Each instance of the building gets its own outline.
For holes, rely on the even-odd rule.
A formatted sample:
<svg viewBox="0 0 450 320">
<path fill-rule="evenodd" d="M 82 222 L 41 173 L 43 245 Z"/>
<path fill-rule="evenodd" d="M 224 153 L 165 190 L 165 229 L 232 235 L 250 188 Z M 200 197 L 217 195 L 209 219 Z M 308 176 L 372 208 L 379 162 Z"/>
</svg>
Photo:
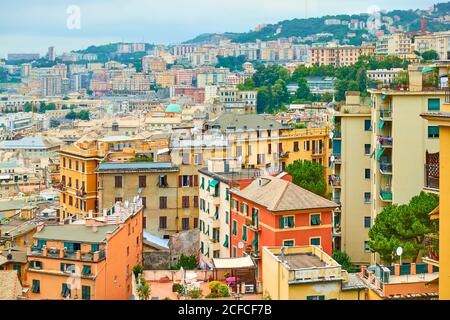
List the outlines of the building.
<svg viewBox="0 0 450 320">
<path fill-rule="evenodd" d="M 342 206 L 335 211 L 333 222 L 334 226 L 334 249 L 346 252 L 351 258 L 353 264 L 358 265 L 370 262 L 370 253 L 368 245 L 368 232 L 372 224 L 371 213 L 371 203 L 369 195 L 371 194 L 371 179 L 373 175 L 371 170 L 370 147 L 372 133 L 371 112 L 369 105 L 365 105 L 360 96 L 360 92 L 346 92 L 346 103 L 340 107 L 340 112 L 335 114 L 335 118 L 333 126 L 333 140 L 332 173 L 329 181 L 332 188 L 332 200 Z M 392 168 L 386 164 L 382 169 L 386 172 L 392 172 Z"/>
<path fill-rule="evenodd" d="M 101 208 L 106 208 L 127 198 L 134 193 L 139 193 L 143 203 L 144 228 L 151 234 L 164 238 L 176 233 L 198 227 L 198 190 L 198 175 L 180 176 L 180 168 L 169 162 L 137 162 L 135 163 L 100 163 L 97 170 L 99 182 L 99 200 Z"/>
<path fill-rule="evenodd" d="M 261 260 L 261 248 L 268 246 L 302 246 L 309 245 L 320 246 L 328 254 L 332 253 L 332 228 L 333 210 L 339 206 L 335 203 L 306 190 L 286 180 L 290 177 L 282 174 L 278 177 L 268 176 L 260 177 L 247 186 L 241 189 L 231 189 L 231 227 L 230 250 L 232 257 L 239 257 L 247 253 L 258 260 L 257 269 L 258 278 L 262 279 L 263 273 Z"/>
<path fill-rule="evenodd" d="M 7 60 L 10 61 L 26 61 L 39 60 L 40 58 L 40 54 L 36 53 L 9 53 L 7 56 Z"/>
<path fill-rule="evenodd" d="M 207 161 L 208 166 L 199 170 L 199 178 L 200 182 L 199 191 L 199 204 L 200 252 L 202 255 L 202 261 L 210 264 L 213 258 L 230 258 L 230 192 L 231 188 L 241 185 L 247 185 L 262 173 L 257 169 L 242 169 L 240 161 L 235 158 L 214 158 Z"/>
<path fill-rule="evenodd" d="M 430 170 L 425 170 L 425 184 L 428 185 L 430 181 L 435 180 L 437 175 L 437 184 L 434 185 L 435 190 L 438 189 L 440 194 L 440 204 L 438 209 L 431 213 L 431 219 L 439 219 L 439 233 L 438 237 L 439 245 L 438 244 L 439 252 L 437 253 L 432 251 L 424 261 L 435 267 L 439 267 L 439 300 L 450 300 L 450 257 L 448 253 L 448 249 L 450 244 L 450 233 L 446 231 L 450 230 L 450 218 L 448 214 L 450 211 L 450 200 L 448 196 L 450 189 L 450 172 L 448 165 L 450 158 L 450 97 L 447 95 L 441 111 L 426 112 L 421 116 L 427 120 L 429 125 L 439 126 L 440 144 L 440 150 L 438 164 L 429 165 Z"/>
<path fill-rule="evenodd" d="M 336 46 L 322 47 L 316 46 L 311 48 L 311 54 L 310 63 L 314 65 L 314 64 L 323 65 L 332 65 L 336 67 L 348 66 L 353 64 L 357 62 L 360 56 L 369 56 L 375 54 L 375 48 L 368 46 Z"/>
<path fill-rule="evenodd" d="M 220 87 L 218 90 L 218 98 L 220 103 L 224 105 L 225 109 L 225 112 L 240 113 L 256 113 L 257 97 L 257 91 L 240 91 L 237 87 L 234 86 L 230 87 Z"/>
<path fill-rule="evenodd" d="M 449 45 L 450 31 L 445 31 L 443 32 L 439 32 L 428 34 L 423 35 L 419 35 L 415 37 L 415 50 L 422 54 L 427 51 L 433 50 L 436 51 L 439 57 L 439 60 L 450 60 L 450 49 Z"/>
<path fill-rule="evenodd" d="M 376 82 L 384 84 L 388 84 L 392 83 L 403 69 L 399 68 L 394 68 L 390 69 L 385 69 L 367 70 L 367 75 L 368 79 L 369 79 Z"/>
<path fill-rule="evenodd" d="M 24 296 L 22 284 L 21 284 L 16 271 L 15 270 L 11 271 L 2 271 L 0 268 L 0 300 L 18 300 Z"/>
<path fill-rule="evenodd" d="M 56 155 L 60 148 L 62 141 L 56 138 L 50 137 L 28 136 L 18 140 L 8 140 L 0 142 L 0 151 L 8 151 L 13 152 L 23 150 L 29 157 L 34 158 L 39 158 L 52 157 Z"/>
<path fill-rule="evenodd" d="M 50 61 L 55 61 L 56 59 L 56 52 L 55 47 L 51 46 L 53 47 L 49 47 L 48 50 L 47 55 L 47 59 Z"/>
<path fill-rule="evenodd" d="M 400 32 L 396 32 L 392 34 L 382 37 L 376 44 L 376 54 L 387 55 L 400 55 L 409 54 L 413 53 L 412 38 L 406 33 Z"/>
<path fill-rule="evenodd" d="M 59 299 L 82 300 L 128 300 L 132 298 L 132 270 L 133 266 L 142 264 L 142 203 L 138 197 L 134 197 L 130 202 L 119 203 L 110 209 L 105 211 L 103 216 L 98 218 L 89 217 L 75 224 L 50 226 L 42 226 L 34 236 L 33 245 L 28 252 L 28 279 L 30 288 L 29 299 L 46 299 L 55 300 Z"/>
<path fill-rule="evenodd" d="M 264 271 L 263 276 L 263 286 L 264 294 L 269 296 L 274 300 L 366 300 L 366 295 L 367 287 L 357 274 L 349 274 L 334 260 L 326 253 L 317 246 L 296 246 L 294 247 L 264 247 L 262 251 L 262 262 Z"/>
</svg>

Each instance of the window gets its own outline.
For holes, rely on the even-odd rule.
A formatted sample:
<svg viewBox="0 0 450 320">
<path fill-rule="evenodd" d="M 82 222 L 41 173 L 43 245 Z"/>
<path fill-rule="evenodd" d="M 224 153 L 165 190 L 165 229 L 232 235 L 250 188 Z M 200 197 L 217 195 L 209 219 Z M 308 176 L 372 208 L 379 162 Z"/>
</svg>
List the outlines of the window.
<svg viewBox="0 0 450 320">
<path fill-rule="evenodd" d="M 296 141 L 295 140 L 293 148 L 294 152 L 298 152 L 299 150 L 299 143 L 300 142 Z"/>
<path fill-rule="evenodd" d="M 235 247 L 233 247 L 233 252 L 232 256 L 235 257 L 237 257 L 237 248 Z"/>
<path fill-rule="evenodd" d="M 289 216 L 287 217 L 281 217 L 279 221 L 280 221 L 280 229 L 286 229 L 293 228 L 295 227 L 294 216 Z"/>
<path fill-rule="evenodd" d="M 167 197 L 163 196 L 165 197 L 160 197 L 160 209 L 167 209 Z"/>
<path fill-rule="evenodd" d="M 115 188 L 122 188 L 122 176 L 115 176 Z"/>
<path fill-rule="evenodd" d="M 366 204 L 370 204 L 371 202 L 371 194 L 370 192 L 366 192 L 365 194 L 364 192 L 364 201 Z"/>
<path fill-rule="evenodd" d="M 304 149 L 305 151 L 309 151 L 310 149 L 310 141 L 304 141 Z"/>
<path fill-rule="evenodd" d="M 242 234 L 242 239 L 243 241 L 247 241 L 247 226 L 245 225 L 243 225 Z"/>
<path fill-rule="evenodd" d="M 237 234 L 237 222 L 238 221 L 234 220 L 232 222 L 232 233 L 235 237 Z"/>
<path fill-rule="evenodd" d="M 90 300 L 91 298 L 91 290 L 90 286 L 82 286 L 82 300 Z"/>
<path fill-rule="evenodd" d="M 368 229 L 371 227 L 371 217 L 364 217 L 364 226 L 367 230 Z"/>
<path fill-rule="evenodd" d="M 321 295 L 317 295 L 319 296 L 307 296 L 307 300 L 325 300 L 325 296 Z"/>
<path fill-rule="evenodd" d="M 287 247 L 291 247 L 295 246 L 295 241 L 293 240 L 284 240 L 283 242 L 283 246 Z"/>
<path fill-rule="evenodd" d="M 120 202 L 122 202 L 123 199 L 120 197 L 116 197 L 115 199 L 115 203 Z"/>
<path fill-rule="evenodd" d="M 186 187 L 193 186 L 191 176 L 183 175 L 184 176 L 179 176 L 179 187 Z"/>
<path fill-rule="evenodd" d="M 439 127 L 437 126 L 428 126 L 428 138 L 439 138 Z"/>
<path fill-rule="evenodd" d="M 198 208 L 199 206 L 199 200 L 198 196 L 194 196 L 193 201 L 194 203 L 193 204 L 194 208 Z"/>
<path fill-rule="evenodd" d="M 146 205 L 146 197 L 141 197 L 143 207 L 145 210 L 147 206 Z"/>
<path fill-rule="evenodd" d="M 198 218 L 194 218 L 194 223 L 193 228 L 198 228 L 198 224 L 199 220 Z"/>
<path fill-rule="evenodd" d="M 71 296 L 71 293 L 70 284 L 63 283 L 62 286 L 61 296 L 65 298 L 67 298 Z"/>
<path fill-rule="evenodd" d="M 158 186 L 161 188 L 166 187 L 168 186 L 167 179 L 167 175 L 160 175 L 159 177 L 159 181 Z"/>
<path fill-rule="evenodd" d="M 85 265 L 84 265 L 82 269 L 82 275 L 87 276 L 91 275 L 92 274 L 91 270 L 91 266 Z"/>
<path fill-rule="evenodd" d="M 315 246 L 320 246 L 321 244 L 321 239 L 319 238 L 311 238 L 310 241 L 310 245 Z"/>
<path fill-rule="evenodd" d="M 319 214 L 314 214 L 310 215 L 310 225 L 313 226 L 320 226 L 321 224 L 321 215 Z"/>
<path fill-rule="evenodd" d="M 365 179 L 370 179 L 371 177 L 371 169 L 367 168 L 365 170 Z"/>
<path fill-rule="evenodd" d="M 365 155 L 370 155 L 371 146 L 370 144 L 366 144 L 365 143 L 364 148 Z"/>
<path fill-rule="evenodd" d="M 139 176 L 139 188 L 145 188 L 146 186 L 146 176 Z"/>
<path fill-rule="evenodd" d="M 372 127 L 371 120 L 365 120 L 364 125 L 364 130 L 367 131 L 371 131 Z"/>
<path fill-rule="evenodd" d="M 249 214 L 248 213 L 248 205 L 242 202 L 240 206 L 240 212 L 245 215 Z"/>
<path fill-rule="evenodd" d="M 40 293 L 40 280 L 37 280 L 33 279 L 32 282 L 32 292 L 35 293 Z"/>
<path fill-rule="evenodd" d="M 370 251 L 369 241 L 365 241 L 364 244 L 364 251 L 366 252 L 370 252 L 371 250 Z"/>
<path fill-rule="evenodd" d="M 189 218 L 182 218 L 182 230 L 189 230 Z"/>
<path fill-rule="evenodd" d="M 183 196 L 182 199 L 182 208 L 184 208 L 185 209 L 190 207 L 190 205 L 189 196 Z"/>
<path fill-rule="evenodd" d="M 225 248 L 229 248 L 229 236 L 227 235 L 225 235 L 225 241 L 223 245 Z"/>
<path fill-rule="evenodd" d="M 440 111 L 440 99 L 428 99 L 428 111 Z"/>
<path fill-rule="evenodd" d="M 159 220 L 159 228 L 162 229 L 166 229 L 167 227 L 167 217 L 165 216 L 161 216 Z"/>
<path fill-rule="evenodd" d="M 91 244 L 91 252 L 94 253 L 99 251 L 99 244 Z"/>
</svg>

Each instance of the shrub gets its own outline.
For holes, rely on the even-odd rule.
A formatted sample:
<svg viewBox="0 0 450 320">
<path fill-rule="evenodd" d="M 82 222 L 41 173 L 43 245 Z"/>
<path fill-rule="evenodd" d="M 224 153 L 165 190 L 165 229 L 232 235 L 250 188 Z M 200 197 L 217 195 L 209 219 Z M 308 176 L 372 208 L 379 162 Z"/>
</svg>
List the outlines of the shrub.
<svg viewBox="0 0 450 320">
<path fill-rule="evenodd" d="M 184 290 L 184 286 L 182 284 L 178 283 L 174 283 L 172 287 L 172 292 L 182 293 Z"/>
<path fill-rule="evenodd" d="M 133 272 L 136 278 L 136 282 L 137 280 L 137 278 L 140 273 L 141 275 L 144 270 L 144 267 L 141 265 L 135 265 L 133 268 Z"/>
<path fill-rule="evenodd" d="M 203 293 L 201 288 L 197 288 L 199 289 L 193 289 L 188 292 L 188 297 L 192 299 L 199 299 L 203 297 Z"/>
<path fill-rule="evenodd" d="M 228 286 L 218 281 L 212 281 L 208 286 L 211 291 L 211 293 L 206 297 L 209 298 L 214 298 L 229 297 L 231 296 Z"/>
</svg>

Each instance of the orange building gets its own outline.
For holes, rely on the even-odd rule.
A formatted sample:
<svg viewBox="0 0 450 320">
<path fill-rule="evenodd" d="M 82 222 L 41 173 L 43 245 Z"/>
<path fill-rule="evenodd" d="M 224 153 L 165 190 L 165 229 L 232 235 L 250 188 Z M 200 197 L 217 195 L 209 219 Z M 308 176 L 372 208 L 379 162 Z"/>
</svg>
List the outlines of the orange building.
<svg viewBox="0 0 450 320">
<path fill-rule="evenodd" d="M 28 281 L 31 299 L 71 299 L 94 300 L 129 300 L 132 295 L 132 270 L 133 266 L 142 264 L 142 202 L 140 198 L 136 198 L 125 204 L 118 203 L 112 209 L 105 211 L 104 216 L 96 218 L 90 218 L 68 225 L 53 225 L 41 226 L 39 231 L 34 235 L 33 245 L 28 252 Z"/>
<path fill-rule="evenodd" d="M 98 180 L 96 170 L 99 163 L 105 159 L 114 157 L 120 160 L 133 158 L 137 151 L 148 151 L 148 146 L 141 140 L 124 136 L 110 136 L 102 139 L 85 142 L 78 142 L 70 146 L 62 147 L 60 153 L 60 183 L 58 186 L 60 190 L 60 222 L 67 221 L 71 218 L 76 219 L 87 217 L 90 212 L 97 213 L 99 209 L 98 198 Z"/>
<path fill-rule="evenodd" d="M 332 255 L 332 212 L 339 205 L 306 190 L 282 178 L 269 176 L 265 176 L 257 179 L 246 187 L 240 190 L 231 190 L 231 243 L 230 248 L 232 257 L 239 257 L 249 253 L 257 262 L 257 270 L 258 278 L 262 280 L 261 248 L 267 246 L 306 246 L 311 245 L 320 246 L 327 254 Z"/>
</svg>

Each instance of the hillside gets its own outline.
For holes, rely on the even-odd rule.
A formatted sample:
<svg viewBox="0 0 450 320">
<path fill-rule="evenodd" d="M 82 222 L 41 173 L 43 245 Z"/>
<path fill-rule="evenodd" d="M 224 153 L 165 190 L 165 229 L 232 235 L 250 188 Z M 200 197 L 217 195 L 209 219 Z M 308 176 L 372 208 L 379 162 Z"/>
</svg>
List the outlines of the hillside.
<svg viewBox="0 0 450 320">
<path fill-rule="evenodd" d="M 253 42 L 258 39 L 263 41 L 274 40 L 279 38 L 298 37 L 302 38 L 321 33 L 328 33 L 333 34 L 335 39 L 344 40 L 349 32 L 355 33 L 355 37 L 348 39 L 350 44 L 359 44 L 363 41 L 367 41 L 363 36 L 374 40 L 374 36 L 364 29 L 351 30 L 347 25 L 326 25 L 325 21 L 329 19 L 338 19 L 342 21 L 350 21 L 352 20 L 367 21 L 369 17 L 368 14 L 359 14 L 357 15 L 332 15 L 303 19 L 295 19 L 282 21 L 276 24 L 271 24 L 257 32 L 253 31 L 242 33 L 203 34 L 185 43 L 215 43 L 222 39 L 229 39 L 236 43 Z M 420 30 L 420 18 L 425 15 L 428 19 L 428 31 L 434 32 L 448 30 L 450 29 L 450 24 L 446 24 L 442 22 L 432 21 L 432 19 L 450 15 L 450 2 L 435 4 L 434 11 L 430 12 L 423 10 L 395 10 L 388 12 L 382 13 L 382 20 L 396 27 L 403 26 L 404 30 L 413 32 Z M 387 33 L 388 32 L 385 24 L 380 28 Z"/>
</svg>

